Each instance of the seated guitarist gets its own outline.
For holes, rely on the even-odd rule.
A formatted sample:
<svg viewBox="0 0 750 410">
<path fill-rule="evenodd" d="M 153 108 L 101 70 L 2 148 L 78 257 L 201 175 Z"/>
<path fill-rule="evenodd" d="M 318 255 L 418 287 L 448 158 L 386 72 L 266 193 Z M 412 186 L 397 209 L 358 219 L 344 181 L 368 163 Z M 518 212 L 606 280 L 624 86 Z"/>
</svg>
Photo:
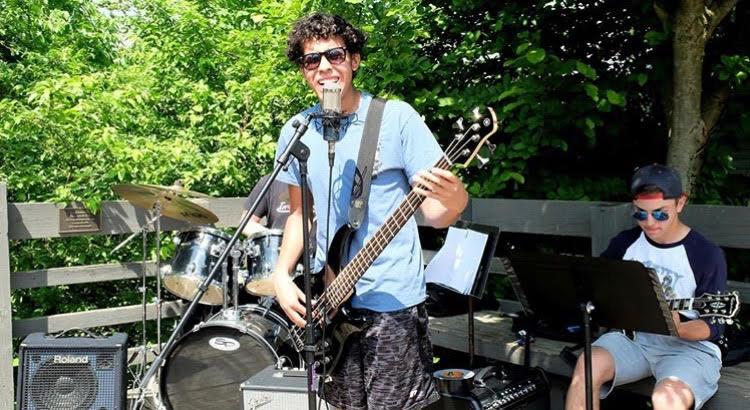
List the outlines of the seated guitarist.
<svg viewBox="0 0 750 410">
<path fill-rule="evenodd" d="M 411 218 L 356 284 L 356 293 L 350 301 L 353 307 L 368 316 L 372 324 L 345 346 L 343 357 L 323 389 L 324 398 L 335 407 L 349 409 L 419 409 L 440 398 L 431 377 L 432 351 L 425 307 L 426 290 L 421 249 L 415 220 Z M 308 162 L 309 184 L 318 221 L 315 272 L 322 271 L 328 248 L 326 239 L 347 223 L 350 196 L 363 128 L 373 94 L 355 89 L 352 80 L 362 61 L 366 35 L 339 16 L 316 13 L 297 21 L 288 37 L 287 55 L 321 101 L 324 82 L 338 82 L 342 88 L 341 109 L 349 117 L 342 119 L 332 172 L 332 190 L 329 208 L 329 161 L 321 121 L 314 119 L 302 140 L 311 150 Z M 355 256 L 405 197 L 417 182 L 427 189 L 415 189 L 427 198 L 420 207 L 425 220 L 434 227 L 446 227 L 455 222 L 468 203 L 468 195 L 459 179 L 450 172 L 432 167 L 443 154 L 432 134 L 417 112 L 406 102 L 389 101 L 384 109 L 369 200 L 362 226 L 354 233 L 345 262 Z M 288 276 L 302 251 L 302 219 L 299 165 L 295 160 L 288 171 L 279 174 L 279 180 L 289 185 L 291 212 L 284 230 L 281 253 L 273 277 L 278 302 L 291 321 L 298 326 L 304 326 L 304 294 Z M 277 151 L 277 158 L 295 132 L 291 122 L 321 109 L 319 103 L 297 115 L 282 128 Z"/>
<path fill-rule="evenodd" d="M 711 324 L 707 318 L 696 318 L 695 312 L 672 311 L 679 337 L 637 332 L 628 335 L 618 332 L 606 333 L 595 342 L 592 351 L 592 376 L 594 396 L 594 408 L 598 408 L 599 396 L 606 397 L 614 387 L 654 375 L 656 382 L 651 398 L 654 409 L 700 409 L 716 391 L 722 365 L 720 349 L 713 341 L 723 333 L 723 325 Z M 713 293 L 726 290 L 726 262 L 722 249 L 679 220 L 679 215 L 687 201 L 678 172 L 668 166 L 655 164 L 639 168 L 632 177 L 631 186 L 634 214 L 639 226 L 622 232 L 612 239 L 603 257 L 639 261 L 657 272 L 667 299 L 690 298 L 706 292 Z M 583 409 L 585 405 L 584 357 L 580 355 L 566 399 L 566 409 Z"/>
</svg>

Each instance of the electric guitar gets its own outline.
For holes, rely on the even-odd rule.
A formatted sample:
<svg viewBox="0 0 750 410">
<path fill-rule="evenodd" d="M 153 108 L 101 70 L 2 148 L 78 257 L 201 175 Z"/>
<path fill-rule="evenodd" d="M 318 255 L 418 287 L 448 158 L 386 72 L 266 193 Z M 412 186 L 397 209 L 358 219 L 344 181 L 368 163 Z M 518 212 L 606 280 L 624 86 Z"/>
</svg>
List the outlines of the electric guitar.
<svg viewBox="0 0 750 410">
<path fill-rule="evenodd" d="M 733 318 L 738 313 L 740 306 L 739 292 L 735 291 L 730 293 L 704 293 L 698 297 L 681 299 L 671 299 L 667 300 L 670 310 L 696 311 L 700 317 L 710 317 L 712 323 L 718 323 L 730 325 L 734 322 Z"/>
<path fill-rule="evenodd" d="M 421 205 L 425 197 L 411 190 L 400 204 L 349 263 L 344 265 L 344 256 L 349 244 L 349 237 L 357 230 L 347 224 L 339 229 L 332 240 L 328 253 L 328 264 L 316 278 L 327 277 L 332 278 L 318 298 L 312 313 L 317 347 L 315 361 L 316 366 L 324 365 L 325 371 L 321 368 L 316 371 L 327 374 L 336 368 L 343 348 L 349 337 L 362 331 L 368 324 L 348 314 L 349 310 L 343 305 L 354 292 L 354 286 Z M 478 155 L 481 148 L 485 147 L 492 153 L 496 147 L 488 139 L 498 130 L 497 119 L 494 111 L 488 107 L 484 113 L 474 109 L 474 122 L 468 127 L 464 126 L 463 120 L 459 119 L 454 127 L 459 131 L 441 158 L 435 163 L 434 168 L 449 169 L 460 161 L 465 168 L 476 157 L 482 167 L 489 160 Z M 294 327 L 290 333 L 292 343 L 297 352 L 303 352 L 305 345 L 304 329 Z M 318 289 L 322 280 L 317 280 Z M 323 341 L 320 335 L 325 335 Z"/>
</svg>

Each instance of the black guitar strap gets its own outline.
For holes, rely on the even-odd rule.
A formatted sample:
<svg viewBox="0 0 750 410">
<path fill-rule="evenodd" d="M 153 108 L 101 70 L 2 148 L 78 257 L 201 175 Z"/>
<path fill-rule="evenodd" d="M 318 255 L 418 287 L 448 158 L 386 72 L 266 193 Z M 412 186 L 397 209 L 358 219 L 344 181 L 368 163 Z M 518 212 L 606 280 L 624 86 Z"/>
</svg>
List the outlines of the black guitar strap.
<svg viewBox="0 0 750 410">
<path fill-rule="evenodd" d="M 359 228 L 363 220 L 369 196 L 374 163 L 379 137 L 380 128 L 382 120 L 383 112 L 386 100 L 379 97 L 374 97 L 369 106 L 362 136 L 360 148 L 357 161 L 351 195 L 348 217 L 348 222 L 351 227 L 355 229 Z"/>
</svg>

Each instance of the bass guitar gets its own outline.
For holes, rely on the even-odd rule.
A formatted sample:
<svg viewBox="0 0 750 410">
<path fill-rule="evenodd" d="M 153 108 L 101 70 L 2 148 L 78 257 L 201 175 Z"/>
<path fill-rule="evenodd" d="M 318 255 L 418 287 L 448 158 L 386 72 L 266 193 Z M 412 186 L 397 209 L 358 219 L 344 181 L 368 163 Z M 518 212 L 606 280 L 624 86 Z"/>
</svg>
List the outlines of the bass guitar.
<svg viewBox="0 0 750 410">
<path fill-rule="evenodd" d="M 335 234 L 328 252 L 328 264 L 320 274 L 316 275 L 316 287 L 320 289 L 323 277 L 332 278 L 319 295 L 312 313 L 316 345 L 315 365 L 318 372 L 326 374 L 336 368 L 343 348 L 349 338 L 363 330 L 367 325 L 363 320 L 352 316 L 346 306 L 342 306 L 353 294 L 355 285 L 391 241 L 418 209 L 425 198 L 412 189 L 360 251 L 348 263 L 344 264 L 344 256 L 349 243 L 349 239 L 356 229 L 348 225 L 341 227 Z M 491 153 L 495 147 L 488 139 L 498 130 L 497 118 L 494 111 L 489 107 L 483 112 L 475 108 L 473 122 L 469 127 L 464 125 L 462 120 L 456 121 L 458 132 L 441 158 L 435 163 L 434 168 L 449 169 L 460 163 L 462 167 L 466 167 L 477 157 L 481 167 L 489 160 L 478 155 L 481 148 L 485 146 Z M 304 329 L 294 327 L 290 333 L 294 348 L 299 352 L 303 352 L 305 346 Z"/>
</svg>

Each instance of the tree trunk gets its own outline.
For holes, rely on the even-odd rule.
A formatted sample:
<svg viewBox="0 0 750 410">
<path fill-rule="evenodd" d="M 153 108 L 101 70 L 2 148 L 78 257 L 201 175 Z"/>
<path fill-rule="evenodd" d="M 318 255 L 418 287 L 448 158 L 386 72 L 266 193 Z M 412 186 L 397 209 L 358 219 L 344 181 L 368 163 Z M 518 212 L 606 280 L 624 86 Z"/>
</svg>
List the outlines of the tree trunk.
<svg viewBox="0 0 750 410">
<path fill-rule="evenodd" d="M 684 189 L 690 193 L 702 161 L 702 148 L 707 141 L 708 133 L 701 114 L 702 84 L 702 73 L 705 44 L 706 25 L 703 1 L 697 0 L 685 0 L 679 2 L 673 16 L 673 81 L 672 112 L 670 126 L 670 135 L 667 159 L 667 164 L 677 169 L 683 180 Z"/>
<path fill-rule="evenodd" d="M 726 85 L 720 85 L 717 89 L 703 93 L 703 73 L 704 53 L 707 42 L 718 25 L 737 4 L 737 0 L 678 0 L 670 14 L 655 2 L 655 11 L 663 24 L 671 25 L 673 32 L 673 60 L 672 93 L 668 96 L 670 104 L 664 104 L 671 109 L 666 113 L 669 126 L 669 144 L 667 158 L 667 164 L 675 168 L 682 177 L 684 189 L 688 192 L 692 191 L 703 163 L 705 147 L 708 141 L 710 130 L 714 127 L 729 96 L 729 91 Z"/>
</svg>

